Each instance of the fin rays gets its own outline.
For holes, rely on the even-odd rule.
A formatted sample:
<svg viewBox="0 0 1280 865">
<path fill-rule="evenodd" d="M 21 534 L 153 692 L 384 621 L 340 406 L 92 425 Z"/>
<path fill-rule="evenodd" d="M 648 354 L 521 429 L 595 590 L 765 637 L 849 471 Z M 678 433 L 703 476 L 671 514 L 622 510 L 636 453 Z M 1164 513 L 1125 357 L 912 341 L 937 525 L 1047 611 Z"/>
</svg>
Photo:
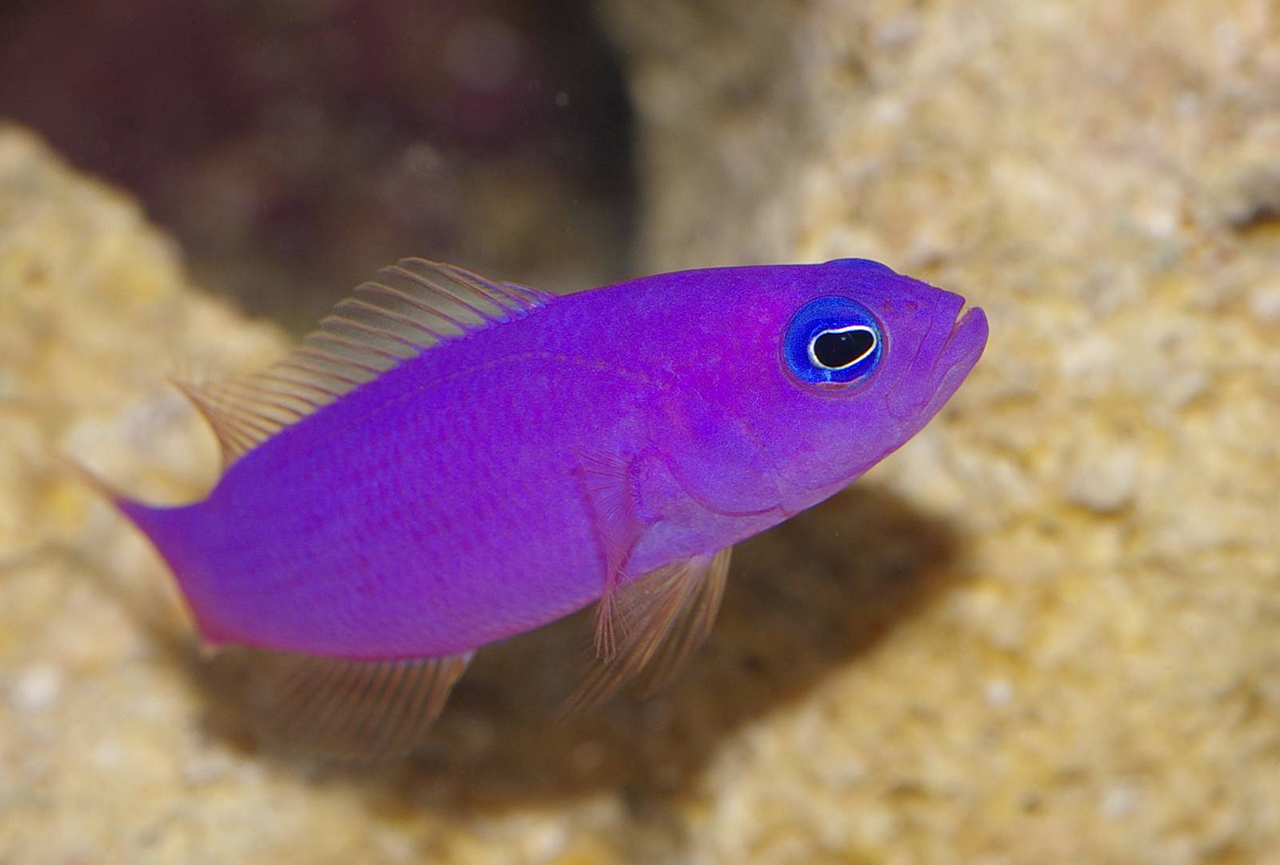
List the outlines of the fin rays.
<svg viewBox="0 0 1280 865">
<path fill-rule="evenodd" d="M 712 629 L 718 612 L 726 580 L 731 548 L 727 548 L 710 557 L 700 556 L 662 568 L 620 588 L 615 608 L 622 621 L 614 629 L 620 636 L 616 653 L 606 658 L 601 658 L 566 701 L 565 711 L 575 711 L 595 707 L 606 701 L 631 680 L 639 678 L 645 693 L 656 692 L 675 678 Z"/>
<path fill-rule="evenodd" d="M 302 655 L 272 655 L 254 694 L 255 708 L 264 711 L 264 733 L 286 749 L 327 757 L 370 760 L 402 756 L 421 745 L 432 722 L 439 715 L 453 686 L 471 660 L 470 654 L 406 661 L 362 662 Z"/>
<path fill-rule="evenodd" d="M 554 295 L 512 283 L 496 283 L 458 266 L 406 258 L 353 289 L 289 355 L 259 373 L 234 377 L 219 383 L 184 380 L 174 381 L 208 420 L 221 445 L 225 467 L 272 435 L 434 346 L 524 316 L 553 299 Z"/>
<path fill-rule="evenodd" d="M 641 527 L 634 515 L 634 498 L 633 465 L 630 461 L 597 454 L 582 454 L 579 461 L 578 478 L 591 509 L 599 532 L 598 538 L 605 560 L 605 578 L 595 620 L 595 650 L 598 657 L 608 662 L 615 654 L 618 641 L 618 605 L 623 570 L 632 548 L 640 535 Z"/>
</svg>

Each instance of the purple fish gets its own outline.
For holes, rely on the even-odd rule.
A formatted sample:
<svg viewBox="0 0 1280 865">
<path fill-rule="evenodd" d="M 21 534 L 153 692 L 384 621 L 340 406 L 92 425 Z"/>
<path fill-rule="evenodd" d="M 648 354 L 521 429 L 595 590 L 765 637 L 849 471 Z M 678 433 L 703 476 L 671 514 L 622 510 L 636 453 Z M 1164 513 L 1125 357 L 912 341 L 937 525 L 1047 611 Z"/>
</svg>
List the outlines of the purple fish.
<svg viewBox="0 0 1280 865">
<path fill-rule="evenodd" d="M 358 287 L 290 356 L 262 372 L 218 384 L 182 385 L 220 438 L 227 470 L 206 499 L 181 507 L 155 507 L 112 496 L 169 562 L 205 642 L 270 650 L 292 660 L 272 693 L 290 711 L 291 737 L 327 750 L 401 752 L 417 744 L 476 648 L 527 631 L 596 602 L 597 665 L 575 694 L 576 704 L 597 703 L 638 673 L 651 686 L 668 680 L 713 627 L 732 546 L 835 494 L 919 431 L 961 384 L 984 350 L 988 326 L 980 308 L 959 317 L 965 300 L 870 261 L 851 259 L 816 265 L 739 267 L 660 274 L 563 297 L 485 278 L 453 266 L 406 259 Z"/>
</svg>

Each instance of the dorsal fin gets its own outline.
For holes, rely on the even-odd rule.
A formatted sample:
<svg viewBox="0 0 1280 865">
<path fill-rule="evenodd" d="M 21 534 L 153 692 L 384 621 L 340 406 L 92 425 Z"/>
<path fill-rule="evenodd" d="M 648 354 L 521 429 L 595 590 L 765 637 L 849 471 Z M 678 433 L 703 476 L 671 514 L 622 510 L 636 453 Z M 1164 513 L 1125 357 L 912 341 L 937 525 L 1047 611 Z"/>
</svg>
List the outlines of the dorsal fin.
<svg viewBox="0 0 1280 865">
<path fill-rule="evenodd" d="M 221 382 L 174 381 L 208 420 L 222 447 L 224 468 L 275 433 L 435 345 L 520 318 L 556 296 L 516 283 L 495 282 L 457 266 L 409 257 L 378 272 L 374 278 L 356 287 L 351 296 L 337 304 L 289 355 L 260 372 L 233 377 Z"/>
</svg>

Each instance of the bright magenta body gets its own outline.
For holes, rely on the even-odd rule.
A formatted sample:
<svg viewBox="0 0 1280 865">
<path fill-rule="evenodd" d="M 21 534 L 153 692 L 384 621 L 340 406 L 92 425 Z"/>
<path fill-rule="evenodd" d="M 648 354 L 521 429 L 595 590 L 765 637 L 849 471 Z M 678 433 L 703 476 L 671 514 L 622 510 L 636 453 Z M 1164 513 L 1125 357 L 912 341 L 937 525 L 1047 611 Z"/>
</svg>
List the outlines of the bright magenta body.
<svg viewBox="0 0 1280 865">
<path fill-rule="evenodd" d="M 353 659 L 419 658 L 455 654 L 537 627 L 599 599 L 604 589 L 611 544 L 627 537 L 626 579 L 633 579 L 671 562 L 722 550 L 836 493 L 916 433 L 952 395 L 983 351 L 988 328 L 980 309 L 957 320 L 964 300 L 868 261 L 843 260 L 820 265 L 727 268 L 658 275 L 558 298 L 522 317 L 428 349 L 273 435 L 235 461 L 205 501 L 170 509 L 121 502 L 173 567 L 206 640 Z M 883 357 L 868 378 L 842 390 L 797 382 L 782 360 L 781 338 L 797 308 L 822 295 L 854 299 L 876 315 L 883 335 Z M 603 500 L 593 477 L 616 473 Z"/>
</svg>

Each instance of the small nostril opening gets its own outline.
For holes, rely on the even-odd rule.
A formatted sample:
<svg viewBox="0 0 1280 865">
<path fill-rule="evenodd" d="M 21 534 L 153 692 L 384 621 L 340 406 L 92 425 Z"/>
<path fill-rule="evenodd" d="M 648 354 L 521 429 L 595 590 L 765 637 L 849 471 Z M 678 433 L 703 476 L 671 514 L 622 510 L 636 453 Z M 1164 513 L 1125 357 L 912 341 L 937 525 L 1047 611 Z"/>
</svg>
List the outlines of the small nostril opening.
<svg viewBox="0 0 1280 865">
<path fill-rule="evenodd" d="M 198 283 L 228 295 L 251 313 L 275 317 L 295 331 L 307 329 L 336 300 L 378 267 L 409 254 L 456 261 L 482 273 L 560 290 L 588 287 L 627 274 L 636 203 L 632 156 L 632 114 L 617 61 L 584 0 L 346 0 L 313 4 L 176 3 L 171 0 L 29 0 L 0 7 L 0 116 L 32 127 L 78 167 L 125 187 L 142 201 L 148 214 L 178 239 Z"/>
</svg>

